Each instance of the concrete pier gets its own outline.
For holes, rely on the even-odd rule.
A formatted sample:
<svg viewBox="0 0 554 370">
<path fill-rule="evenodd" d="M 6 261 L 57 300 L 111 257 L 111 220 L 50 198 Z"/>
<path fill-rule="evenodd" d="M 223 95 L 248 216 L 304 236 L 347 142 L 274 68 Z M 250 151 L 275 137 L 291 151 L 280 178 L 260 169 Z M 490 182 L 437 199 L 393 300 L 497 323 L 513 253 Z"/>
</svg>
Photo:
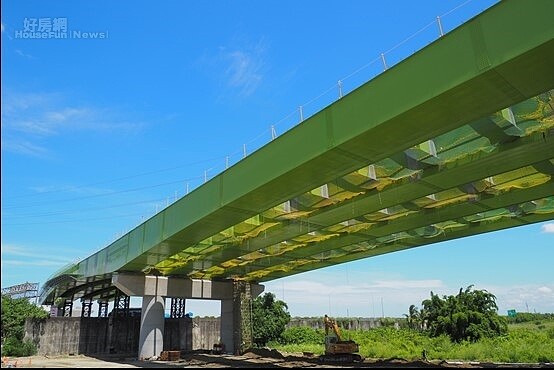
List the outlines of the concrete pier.
<svg viewBox="0 0 554 370">
<path fill-rule="evenodd" d="M 147 359 L 158 357 L 164 346 L 164 313 L 166 297 L 192 299 L 210 299 L 221 300 L 221 314 L 220 341 L 225 347 L 225 352 L 235 354 L 240 353 L 252 344 L 251 320 L 250 315 L 251 300 L 263 292 L 263 285 L 243 282 L 223 282 L 174 277 L 169 277 L 123 273 L 112 276 L 112 283 L 125 294 L 129 296 L 139 296 L 143 299 L 138 353 L 140 358 Z"/>
</svg>

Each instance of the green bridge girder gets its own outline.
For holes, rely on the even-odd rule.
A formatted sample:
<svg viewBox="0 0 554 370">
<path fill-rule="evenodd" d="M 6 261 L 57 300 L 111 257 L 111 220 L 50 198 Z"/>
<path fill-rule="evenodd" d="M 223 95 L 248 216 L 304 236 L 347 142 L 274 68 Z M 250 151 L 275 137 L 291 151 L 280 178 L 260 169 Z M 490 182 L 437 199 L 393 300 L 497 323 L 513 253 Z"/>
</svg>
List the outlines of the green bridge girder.
<svg viewBox="0 0 554 370">
<path fill-rule="evenodd" d="M 112 274 L 120 272 L 153 273 L 199 279 L 264 281 L 381 254 L 486 232 L 554 219 L 554 21 L 554 2 L 547 0 L 533 1 L 505 0 L 495 5 L 332 104 L 212 179 L 95 254 L 54 274 L 43 286 L 40 301 L 49 305 L 58 297 L 66 297 L 107 300 L 113 298 Z"/>
</svg>

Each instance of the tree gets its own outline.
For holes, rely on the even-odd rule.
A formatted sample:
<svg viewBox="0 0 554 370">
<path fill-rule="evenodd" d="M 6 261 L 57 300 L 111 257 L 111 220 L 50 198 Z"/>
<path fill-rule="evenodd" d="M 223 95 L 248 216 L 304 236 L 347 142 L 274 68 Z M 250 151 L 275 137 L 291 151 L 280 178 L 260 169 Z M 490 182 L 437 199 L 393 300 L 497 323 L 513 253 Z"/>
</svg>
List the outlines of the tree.
<svg viewBox="0 0 554 370">
<path fill-rule="evenodd" d="M 286 326 L 290 320 L 290 315 L 287 304 L 283 301 L 277 300 L 273 293 L 269 292 L 254 299 L 252 304 L 253 328 L 253 341 L 256 346 L 261 347 L 265 346 L 269 341 L 278 339 L 284 331 Z"/>
<path fill-rule="evenodd" d="M 441 299 L 438 295 L 431 293 L 431 298 L 422 302 L 423 307 L 420 314 L 421 318 L 426 323 L 430 336 L 437 336 L 444 334 L 448 335 L 453 341 L 458 342 L 463 340 L 476 341 L 484 337 L 492 337 L 502 335 L 507 333 L 507 321 L 497 313 L 496 297 L 485 290 L 476 290 L 472 291 L 473 285 L 469 285 L 465 290 L 461 288 L 457 296 L 445 296 Z"/>
<path fill-rule="evenodd" d="M 423 328 L 421 320 L 421 314 L 418 309 L 415 305 L 410 305 L 409 310 L 409 314 L 405 314 L 404 316 L 406 316 L 407 320 L 407 324 L 410 329 L 412 329 L 419 330 Z"/>
<path fill-rule="evenodd" d="M 10 353 L 12 350 L 17 351 L 24 349 L 32 350 L 28 343 L 23 343 L 25 320 L 28 318 L 34 318 L 43 319 L 48 317 L 49 313 L 40 307 L 33 304 L 26 298 L 13 299 L 7 295 L 1 295 L 1 331 L 2 343 L 4 344 L 3 353 L 10 355 L 26 355 L 19 352 Z"/>
</svg>

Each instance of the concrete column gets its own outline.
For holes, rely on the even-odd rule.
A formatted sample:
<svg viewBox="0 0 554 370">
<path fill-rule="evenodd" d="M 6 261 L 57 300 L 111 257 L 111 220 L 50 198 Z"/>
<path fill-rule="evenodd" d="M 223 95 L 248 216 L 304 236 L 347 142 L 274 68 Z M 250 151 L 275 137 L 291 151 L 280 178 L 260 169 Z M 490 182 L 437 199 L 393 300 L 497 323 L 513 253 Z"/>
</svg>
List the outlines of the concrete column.
<svg viewBox="0 0 554 370">
<path fill-rule="evenodd" d="M 142 299 L 142 306 L 141 323 L 139 341 L 139 358 L 144 359 L 148 359 L 159 356 L 163 348 L 164 326 L 164 314 L 165 298 L 161 296 L 151 295 L 145 295 Z"/>
<path fill-rule="evenodd" d="M 263 286 L 244 282 L 235 282 L 228 285 L 228 289 L 232 289 L 232 299 L 222 299 L 221 304 L 220 339 L 225 346 L 225 352 L 235 354 L 239 354 L 252 346 L 251 315 L 251 309 L 252 299 L 259 295 L 263 290 Z"/>
<path fill-rule="evenodd" d="M 112 283 L 128 296 L 142 296 L 143 300 L 142 303 L 141 322 L 138 353 L 140 359 L 148 359 L 159 356 L 163 349 L 165 298 L 167 296 L 168 284 L 168 278 L 162 276 L 122 274 L 112 277 Z"/>
<path fill-rule="evenodd" d="M 225 345 L 225 352 L 235 354 L 233 353 L 234 349 L 234 303 L 232 299 L 226 299 L 221 301 L 220 331 L 220 342 Z"/>
</svg>

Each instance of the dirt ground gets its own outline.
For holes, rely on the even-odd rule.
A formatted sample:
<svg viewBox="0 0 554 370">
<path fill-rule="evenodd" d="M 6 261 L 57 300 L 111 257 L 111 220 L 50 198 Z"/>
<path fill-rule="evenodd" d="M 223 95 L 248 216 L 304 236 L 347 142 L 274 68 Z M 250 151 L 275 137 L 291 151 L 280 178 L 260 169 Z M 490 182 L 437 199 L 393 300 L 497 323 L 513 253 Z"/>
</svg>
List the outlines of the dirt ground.
<svg viewBox="0 0 554 370">
<path fill-rule="evenodd" d="M 554 368 L 554 363 L 538 364 L 529 363 L 525 364 L 508 364 L 453 361 L 408 361 L 401 359 L 365 359 L 362 363 L 326 364 L 319 363 L 318 357 L 300 353 L 281 353 L 275 350 L 261 350 L 248 352 L 241 356 L 225 355 L 215 355 L 201 352 L 185 354 L 177 361 L 140 361 L 135 358 L 111 357 L 90 357 L 81 355 L 71 356 L 38 356 L 14 358 L 3 358 L 2 367 L 51 368 L 222 368 L 226 367 L 237 368 L 342 368 L 362 367 L 403 368 Z"/>
</svg>

